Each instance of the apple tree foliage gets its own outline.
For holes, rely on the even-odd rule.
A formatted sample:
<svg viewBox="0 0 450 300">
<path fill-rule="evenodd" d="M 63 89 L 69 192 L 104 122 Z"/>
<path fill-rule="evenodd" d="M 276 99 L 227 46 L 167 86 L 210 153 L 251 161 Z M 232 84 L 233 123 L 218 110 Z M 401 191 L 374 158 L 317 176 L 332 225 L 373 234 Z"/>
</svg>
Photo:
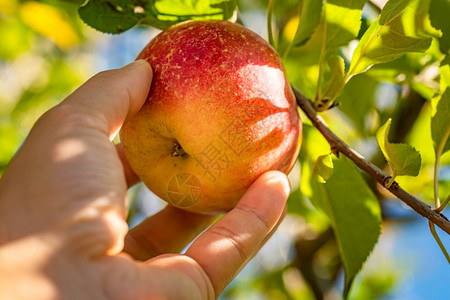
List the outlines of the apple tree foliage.
<svg viewBox="0 0 450 300">
<path fill-rule="evenodd" d="M 450 0 L 252 0 L 87 0 L 4 2 L 0 1 L 0 34 L 3 38 L 0 53 L 1 61 L 21 60 L 23 66 L 27 62 L 25 54 L 31 47 L 47 59 L 28 58 L 46 70 L 44 79 L 31 68 L 28 82 L 24 80 L 15 102 L 10 95 L 0 92 L 0 135 L 11 137 L 0 141 L 0 173 L 4 168 L 32 124 L 24 115 L 36 117 L 55 101 L 38 99 L 61 99 L 82 81 L 83 75 L 70 60 L 71 47 L 84 39 L 84 23 L 104 33 L 118 34 L 137 26 L 148 26 L 163 30 L 176 23 L 191 19 L 225 19 L 251 27 L 251 13 L 256 11 L 266 16 L 267 28 L 263 31 L 283 60 L 290 82 L 308 98 L 333 131 L 372 163 L 390 174 L 392 178 L 388 185 L 396 181 L 407 191 L 442 211 L 447 202 L 450 189 L 450 59 Z M 284 279 L 290 269 L 297 269 L 308 284 L 312 295 L 319 300 L 335 286 L 341 268 L 345 271 L 343 293 L 348 296 L 355 278 L 374 249 L 382 230 L 382 221 L 389 218 L 389 205 L 393 197 L 345 157 L 335 155 L 326 140 L 303 114 L 303 146 L 293 173 L 302 179 L 293 181 L 288 213 L 305 220 L 309 231 L 314 232 L 313 237 L 297 239 L 294 244 L 296 254 L 290 265 L 270 272 L 252 283 L 263 291 L 274 285 L 289 299 L 301 297 L 290 289 Z M 366 282 L 371 287 L 369 295 L 356 285 L 349 297 L 363 299 L 374 298 L 392 285 L 392 273 L 374 278 L 362 278 L 359 287 Z M 35 47 L 35 40 L 51 39 L 59 50 L 49 52 L 45 47 Z M 444 254 L 449 256 L 436 231 L 432 231 Z M 326 259 L 317 259 L 324 251 L 328 253 Z M 227 291 L 232 296 L 235 291 Z"/>
</svg>

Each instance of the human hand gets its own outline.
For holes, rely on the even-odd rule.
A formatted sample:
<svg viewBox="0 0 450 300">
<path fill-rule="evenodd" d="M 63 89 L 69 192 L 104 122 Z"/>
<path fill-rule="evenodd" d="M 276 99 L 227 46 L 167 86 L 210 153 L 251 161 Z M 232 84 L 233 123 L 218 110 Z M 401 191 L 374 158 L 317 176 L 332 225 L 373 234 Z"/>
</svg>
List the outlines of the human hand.
<svg viewBox="0 0 450 300">
<path fill-rule="evenodd" d="M 248 190 L 236 207 L 199 236 L 183 255 L 177 254 L 213 221 L 214 217 L 186 212 L 170 206 L 148 219 L 129 232 L 125 220 L 127 212 L 126 190 L 138 180 L 124 159 L 120 145 L 115 147 L 111 141 L 126 118 L 136 113 L 145 101 L 151 84 L 152 70 L 146 61 L 138 61 L 121 69 L 103 72 L 93 77 L 64 101 L 40 118 L 0 181 L 0 299 L 212 299 L 218 297 L 226 286 L 255 254 L 270 236 L 282 218 L 290 186 L 285 175 L 279 172 L 271 171 L 261 176 Z"/>
</svg>

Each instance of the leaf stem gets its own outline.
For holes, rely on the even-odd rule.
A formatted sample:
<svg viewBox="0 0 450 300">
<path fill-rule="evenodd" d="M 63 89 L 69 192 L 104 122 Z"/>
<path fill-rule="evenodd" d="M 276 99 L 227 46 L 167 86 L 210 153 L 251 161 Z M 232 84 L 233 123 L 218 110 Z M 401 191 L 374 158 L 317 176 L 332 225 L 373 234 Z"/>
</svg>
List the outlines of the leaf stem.
<svg viewBox="0 0 450 300">
<path fill-rule="evenodd" d="M 326 13 L 327 9 L 326 8 L 326 0 L 325 3 L 323 15 L 324 22 L 323 37 L 321 48 L 321 51 L 318 64 L 319 66 L 319 71 L 317 83 L 316 87 L 315 102 L 319 101 L 321 100 L 320 89 L 324 70 L 323 72 L 324 67 L 323 66 L 325 58 L 327 42 L 327 30 Z M 332 103 L 331 100 L 330 103 Z"/>
<path fill-rule="evenodd" d="M 439 213 L 443 211 L 449 202 L 450 200 L 450 195 L 448 195 L 446 199 L 439 207 L 434 210 Z"/>
<path fill-rule="evenodd" d="M 282 56 L 282 61 L 285 62 L 287 58 L 287 57 L 291 50 L 294 44 L 295 37 L 298 31 L 301 20 L 300 18 L 301 14 L 303 8 L 302 5 L 299 5 L 298 11 L 298 15 L 299 21 L 298 20 L 296 31 L 293 38 L 292 39 L 289 43 L 284 52 Z"/>
<path fill-rule="evenodd" d="M 435 224 L 433 224 L 429 219 L 429 228 L 433 236 L 440 248 L 447 260 L 450 265 L 450 257 L 446 249 L 438 235 L 435 228 Z"/>
<path fill-rule="evenodd" d="M 267 14 L 267 26 L 269 43 L 275 48 L 276 48 L 275 45 L 272 28 L 272 13 L 274 5 L 276 1 L 277 0 L 269 0 Z"/>
</svg>

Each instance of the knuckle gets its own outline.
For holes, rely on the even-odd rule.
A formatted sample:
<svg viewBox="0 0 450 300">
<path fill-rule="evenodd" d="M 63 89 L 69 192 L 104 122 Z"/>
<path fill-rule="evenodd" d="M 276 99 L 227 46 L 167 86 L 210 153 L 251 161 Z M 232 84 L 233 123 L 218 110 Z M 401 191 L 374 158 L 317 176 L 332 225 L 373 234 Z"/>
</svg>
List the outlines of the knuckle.
<svg viewBox="0 0 450 300">
<path fill-rule="evenodd" d="M 237 209 L 250 216 L 254 220 L 255 220 L 258 226 L 263 228 L 266 231 L 270 231 L 272 227 L 272 224 L 269 224 L 269 223 L 260 211 L 256 208 L 249 206 L 245 204 L 240 204 L 234 208 Z"/>
<path fill-rule="evenodd" d="M 226 227 L 219 224 L 217 224 L 210 228 L 210 233 L 216 234 L 220 237 L 224 238 L 228 243 L 232 245 L 233 249 L 235 249 L 239 256 L 242 261 L 242 263 L 246 261 L 250 255 L 248 247 L 246 247 L 243 241 L 239 236 L 239 235 L 234 232 L 230 229 Z"/>
<path fill-rule="evenodd" d="M 112 211 L 108 212 L 102 212 L 95 209 L 89 209 L 81 212 L 67 221 L 65 230 L 66 234 L 66 245 L 74 252 L 90 258 L 100 257 L 111 251 L 120 251 L 123 245 L 123 238 L 128 230 L 127 224 L 117 213 Z"/>
</svg>

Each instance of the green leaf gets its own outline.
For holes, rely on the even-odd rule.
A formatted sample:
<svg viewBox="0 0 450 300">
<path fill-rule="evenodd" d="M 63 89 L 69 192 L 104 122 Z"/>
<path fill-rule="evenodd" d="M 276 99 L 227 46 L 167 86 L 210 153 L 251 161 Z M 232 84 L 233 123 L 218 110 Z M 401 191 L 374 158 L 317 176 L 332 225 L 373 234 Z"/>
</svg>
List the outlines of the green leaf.
<svg viewBox="0 0 450 300">
<path fill-rule="evenodd" d="M 360 29 L 361 21 L 362 9 L 367 0 L 326 0 L 325 3 L 319 24 L 315 29 L 309 40 L 304 46 L 309 47 L 312 45 L 315 47 L 320 47 L 320 51 L 333 54 L 337 53 L 339 46 L 347 45 L 352 40 L 356 38 Z M 312 29 L 304 29 L 308 32 Z"/>
<path fill-rule="evenodd" d="M 373 249 L 380 235 L 381 219 L 381 211 L 377 199 L 365 182 L 361 175 L 349 161 L 345 159 L 333 160 L 334 170 L 332 176 L 324 183 L 320 182 L 317 177 L 312 179 L 312 184 L 314 191 L 314 195 L 312 199 L 314 205 L 325 212 L 329 218 L 336 236 L 345 270 L 345 294 L 348 294 L 350 288 L 354 278 Z"/>
<path fill-rule="evenodd" d="M 66 2 L 74 4 L 79 6 L 83 4 L 85 1 L 83 0 L 63 0 L 61 1 Z"/>
<path fill-rule="evenodd" d="M 125 0 L 91 0 L 84 5 L 80 7 L 78 11 L 81 19 L 88 25 L 102 32 L 117 34 L 127 30 L 131 28 L 137 24 L 144 15 L 135 13 L 135 6 L 132 2 Z"/>
<path fill-rule="evenodd" d="M 375 104 L 375 95 L 379 82 L 366 74 L 359 74 L 359 75 L 352 77 L 348 83 L 345 86 L 341 93 L 336 100 L 336 101 L 340 103 L 339 109 L 352 121 L 360 133 L 364 133 L 372 129 L 370 125 L 368 116 L 375 111 L 374 102 Z"/>
<path fill-rule="evenodd" d="M 367 0 L 326 0 L 325 5 L 324 12 L 319 25 L 314 32 L 309 41 L 305 46 L 315 45 L 319 45 L 317 51 L 320 53 L 318 62 L 319 70 L 317 79 L 316 90 L 314 98 L 316 108 L 320 110 L 326 110 L 333 102 L 336 95 L 331 96 L 331 101 L 324 101 L 324 96 L 320 94 L 323 90 L 323 79 L 327 76 L 326 72 L 327 70 L 326 63 L 329 57 L 338 53 L 339 47 L 347 44 L 352 40 L 356 38 L 360 30 L 361 22 L 362 9 Z M 339 91 L 342 87 L 341 85 L 337 90 Z"/>
<path fill-rule="evenodd" d="M 154 0 L 154 9 L 156 16 L 160 20 L 181 22 L 180 21 L 191 19 L 213 19 L 226 20 L 231 18 L 235 12 L 236 4 L 234 0 L 158 0 Z M 148 2 L 152 4 L 152 1 Z"/>
<path fill-rule="evenodd" d="M 313 174 L 318 176 L 319 181 L 323 183 L 324 182 L 325 182 L 332 176 L 333 172 L 333 162 L 330 154 L 325 155 L 319 156 L 314 165 L 313 170 Z"/>
<path fill-rule="evenodd" d="M 345 64 L 344 60 L 341 56 L 337 55 L 333 55 L 328 59 L 328 63 L 330 70 L 330 78 L 328 79 L 322 95 L 323 98 L 328 98 L 337 93 L 344 83 L 345 75 Z"/>
<path fill-rule="evenodd" d="M 430 4 L 430 16 L 431 24 L 435 27 L 441 30 L 443 34 L 441 38 L 439 38 L 439 42 L 440 48 L 443 53 L 448 54 L 450 49 L 450 24 L 449 20 L 450 12 L 450 0 L 432 0 Z"/>
<path fill-rule="evenodd" d="M 391 119 L 389 119 L 377 132 L 376 136 L 381 149 L 393 173 L 392 175 L 393 179 L 394 177 L 403 175 L 416 176 L 419 174 L 421 164 L 421 160 L 420 153 L 411 146 L 407 144 L 393 143 L 388 142 L 388 136 L 391 123 Z"/>
<path fill-rule="evenodd" d="M 331 48 L 345 45 L 352 40 L 357 37 L 361 24 L 362 9 L 367 0 L 327 0 L 325 8 L 325 14 L 326 22 L 321 22 L 321 27 L 317 29 L 318 32 L 322 31 L 326 33 L 325 48 Z"/>
<path fill-rule="evenodd" d="M 441 155 L 449 150 L 450 150 L 450 93 L 450 88 L 447 88 L 441 97 L 436 106 L 435 112 L 431 120 L 431 130 L 435 151 Z"/>
<path fill-rule="evenodd" d="M 389 0 L 383 9 L 379 17 L 369 28 L 364 34 L 354 52 L 347 77 L 363 72 L 372 65 L 393 60 L 408 52 L 424 52 L 431 46 L 431 37 L 440 37 L 441 33 L 430 25 L 428 16 L 429 0 Z"/>
<path fill-rule="evenodd" d="M 319 24 L 321 17 L 324 0 L 304 0 L 302 4 L 300 18 L 297 30 L 294 37 L 293 42 L 294 46 L 300 46 L 307 42 L 307 41 L 311 36 L 316 28 Z"/>
<path fill-rule="evenodd" d="M 103 32 L 117 34 L 129 29 L 136 25 L 143 24 L 161 29 L 165 29 L 175 24 L 186 20 L 195 19 L 211 19 L 228 20 L 234 15 L 236 8 L 235 0 L 133 0 L 91 0 L 79 8 L 79 14 L 82 20 L 91 27 Z"/>
<path fill-rule="evenodd" d="M 450 56 L 448 56 L 441 62 L 440 71 L 440 89 L 442 93 L 444 91 L 448 88 L 446 87 L 450 87 Z"/>
</svg>

